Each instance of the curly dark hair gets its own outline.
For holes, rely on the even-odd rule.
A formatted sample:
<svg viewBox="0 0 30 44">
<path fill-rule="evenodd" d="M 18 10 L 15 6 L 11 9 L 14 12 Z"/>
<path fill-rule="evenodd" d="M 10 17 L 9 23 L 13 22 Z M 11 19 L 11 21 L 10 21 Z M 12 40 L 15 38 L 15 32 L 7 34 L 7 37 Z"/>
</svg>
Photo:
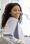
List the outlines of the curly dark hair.
<svg viewBox="0 0 30 44">
<path fill-rule="evenodd" d="M 2 27 L 0 28 L 4 28 L 4 27 L 6 23 L 10 16 L 11 17 L 12 17 L 11 13 L 9 16 L 9 12 L 11 12 L 11 10 L 14 6 L 18 5 L 20 7 L 20 11 L 22 12 L 21 6 L 17 3 L 8 3 L 5 8 L 4 12 L 2 16 L 2 24 L 1 22 Z M 20 14 L 19 18 L 17 19 L 21 21 L 22 17 L 22 14 Z"/>
</svg>

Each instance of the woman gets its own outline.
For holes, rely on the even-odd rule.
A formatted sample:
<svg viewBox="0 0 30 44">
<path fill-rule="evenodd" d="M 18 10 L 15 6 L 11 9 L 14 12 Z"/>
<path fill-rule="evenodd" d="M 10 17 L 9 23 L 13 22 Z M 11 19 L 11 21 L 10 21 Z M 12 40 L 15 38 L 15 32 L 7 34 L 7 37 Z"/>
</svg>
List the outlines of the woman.
<svg viewBox="0 0 30 44">
<path fill-rule="evenodd" d="M 3 30 L 3 34 L 4 36 L 8 36 L 10 38 L 12 37 L 13 38 L 14 37 L 15 39 L 21 39 L 22 35 L 21 35 L 22 34 L 22 30 L 19 29 L 21 29 L 19 25 L 20 25 L 22 19 L 22 14 L 21 13 L 22 13 L 21 6 L 18 3 L 10 3 L 6 5 L 5 10 L 2 17 L 2 24 L 1 25 L 3 26 L 1 28 L 3 28 L 4 30 Z M 17 24 L 18 24 L 18 27 L 17 27 Z M 17 31 L 18 30 L 18 32 Z M 17 34 L 17 33 L 19 33 Z M 16 29 L 17 29 L 17 30 Z M 15 30 L 16 30 L 16 31 Z M 20 33 L 21 33 L 21 34 Z M 17 36 L 16 36 L 17 35 Z"/>
</svg>

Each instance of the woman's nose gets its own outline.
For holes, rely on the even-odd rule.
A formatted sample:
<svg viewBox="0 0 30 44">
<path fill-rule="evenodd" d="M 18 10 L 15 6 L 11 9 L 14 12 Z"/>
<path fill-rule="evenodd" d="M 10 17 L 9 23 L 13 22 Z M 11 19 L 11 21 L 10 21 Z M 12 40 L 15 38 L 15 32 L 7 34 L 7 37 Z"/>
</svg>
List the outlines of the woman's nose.
<svg viewBox="0 0 30 44">
<path fill-rule="evenodd" d="M 19 14 L 21 12 L 17 11 L 15 12 Z"/>
</svg>

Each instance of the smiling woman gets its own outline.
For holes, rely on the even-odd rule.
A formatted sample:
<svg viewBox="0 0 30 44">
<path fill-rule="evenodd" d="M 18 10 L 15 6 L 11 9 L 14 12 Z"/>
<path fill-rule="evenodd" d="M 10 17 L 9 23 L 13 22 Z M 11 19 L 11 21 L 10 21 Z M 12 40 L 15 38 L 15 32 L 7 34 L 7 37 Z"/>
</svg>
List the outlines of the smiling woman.
<svg viewBox="0 0 30 44">
<path fill-rule="evenodd" d="M 14 40 L 15 39 L 14 43 L 16 41 L 16 38 L 18 41 L 19 39 L 23 41 L 24 38 L 22 29 L 21 30 L 20 24 L 22 20 L 22 14 L 21 13 L 22 13 L 22 9 L 21 9 L 21 6 L 18 3 L 9 3 L 5 6 L 5 9 L 3 15 L 2 15 L 2 24 L 1 25 L 3 26 L 1 27 L 3 29 L 3 36 L 5 36 L 6 35 L 6 37 L 10 38 L 12 40 L 13 39 Z M 16 29 L 18 29 L 16 30 Z M 17 24 L 18 24 L 18 25 Z M 16 27 L 17 26 L 17 27 Z M 16 30 L 16 31 L 15 30 Z M 17 30 L 18 30 L 18 31 Z M 17 35 L 17 36 L 16 36 Z"/>
<path fill-rule="evenodd" d="M 5 27 L 7 21 L 11 17 L 12 17 L 11 19 L 14 18 L 15 19 L 16 18 L 17 20 L 21 22 L 22 19 L 21 18 L 22 18 L 22 14 L 20 12 L 22 12 L 21 7 L 18 3 L 9 3 L 6 7 L 4 13 L 3 13 L 3 19 L 2 19 L 2 28 L 4 28 L 5 29 L 4 27 Z M 11 24 L 11 25 L 13 25 Z M 8 29 L 6 28 L 6 29 Z"/>
<path fill-rule="evenodd" d="M 30 0 L 23 0 L 23 1 L 22 0 L 18 0 L 20 3 L 19 4 L 21 4 L 22 7 L 22 10 L 23 10 L 23 20 L 22 20 L 22 24 L 21 25 L 22 30 L 24 31 L 22 33 L 20 33 L 20 35 L 22 34 L 23 35 L 23 34 L 28 36 L 30 36 L 30 8 L 29 7 L 30 7 Z M 0 14 L 1 14 L 0 16 L 0 21 L 1 21 L 1 15 L 2 15 L 5 5 L 10 2 L 18 2 L 13 0 L 7 0 L 5 1 L 5 0 L 2 1 L 2 0 L 1 0 L 2 2 L 0 4 L 2 4 L 1 11 L 0 11 Z M 30 40 L 29 38 L 30 38 L 30 37 L 29 38 L 26 38 L 26 41 L 27 43 L 26 44 L 29 44 L 30 42 L 27 41 Z M 10 25 L 9 23 L 5 26 Z M 3 40 L 4 43 L 3 37 L 1 40 Z M 13 23 L 11 22 L 12 24 L 14 23 L 15 24 L 14 22 Z M 6 34 L 7 32 L 4 32 Z M 28 16 L 28 18 L 26 16 Z M 12 25 L 12 27 L 14 26 Z M 7 40 L 4 40 L 7 41 Z M 1 24 L 1 22 L 0 23 Z M 12 31 L 14 31 L 12 30 Z M 1 27 L 1 26 L 0 26 Z M 7 28 L 7 27 L 6 27 Z M 9 27 L 10 28 L 10 27 Z M 7 31 L 7 30 L 6 30 Z M 11 30 L 10 30 L 11 31 Z M 20 31 L 19 31 L 20 32 Z M 10 33 L 10 32 L 9 32 Z M 12 32 L 13 33 L 13 32 Z M 21 36 L 22 37 L 22 36 Z M 2 43 L 2 42 L 1 43 Z M 9 42 L 8 43 L 9 43 Z"/>
<path fill-rule="evenodd" d="M 27 35 L 30 35 L 30 31 L 29 30 L 30 30 L 30 27 L 29 26 L 30 26 L 30 11 L 29 10 L 30 10 L 29 6 L 30 7 L 30 0 L 27 0 L 28 1 L 24 0 L 22 1 L 22 0 L 16 0 L 16 3 L 18 1 L 18 2 L 21 2 L 19 4 L 21 4 L 24 15 L 23 16 L 24 18 L 23 18 L 23 21 L 22 21 L 23 23 L 22 24 L 24 25 L 22 26 L 23 28 L 22 29 L 23 29 L 23 32 L 25 36 L 27 31 L 28 33 Z M 3 9 L 4 9 L 4 7 L 7 3 L 12 2 L 12 3 L 15 2 L 14 0 L 7 0 L 5 1 L 5 0 L 3 0 L 3 1 L 1 0 L 0 2 L 2 1 L 3 3 L 1 3 L 2 4 L 1 10 L 2 9 L 2 13 L 0 13 L 1 14 L 3 13 Z M 25 30 L 25 27 L 27 28 L 27 30 Z M 24 21 L 27 25 L 24 24 Z M 28 20 L 26 16 L 28 16 Z M 0 16 L 0 19 L 1 19 L 1 16 Z M 28 21 L 26 22 L 26 20 Z M 29 26 L 27 26 L 28 24 Z M 25 15 L 25 14 L 27 14 Z M 26 26 L 24 27 L 24 26 Z M 27 3 L 26 3 L 27 2 Z M 6 4 L 5 4 L 6 3 Z M 25 19 L 26 19 L 26 20 Z M 28 28 L 27 27 L 28 27 Z"/>
</svg>

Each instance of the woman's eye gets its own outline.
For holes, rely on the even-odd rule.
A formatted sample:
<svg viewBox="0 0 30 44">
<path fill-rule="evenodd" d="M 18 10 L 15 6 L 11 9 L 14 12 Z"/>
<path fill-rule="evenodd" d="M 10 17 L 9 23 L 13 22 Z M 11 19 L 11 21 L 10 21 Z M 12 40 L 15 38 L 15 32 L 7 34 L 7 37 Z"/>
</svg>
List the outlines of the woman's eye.
<svg viewBox="0 0 30 44">
<path fill-rule="evenodd" d="M 13 10 L 16 11 L 18 10 Z"/>
<path fill-rule="evenodd" d="M 13 10 L 16 11 L 21 11 L 19 10 Z"/>
</svg>

